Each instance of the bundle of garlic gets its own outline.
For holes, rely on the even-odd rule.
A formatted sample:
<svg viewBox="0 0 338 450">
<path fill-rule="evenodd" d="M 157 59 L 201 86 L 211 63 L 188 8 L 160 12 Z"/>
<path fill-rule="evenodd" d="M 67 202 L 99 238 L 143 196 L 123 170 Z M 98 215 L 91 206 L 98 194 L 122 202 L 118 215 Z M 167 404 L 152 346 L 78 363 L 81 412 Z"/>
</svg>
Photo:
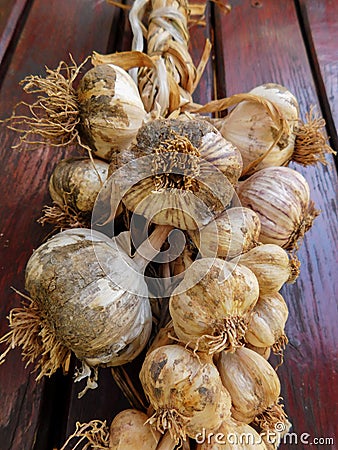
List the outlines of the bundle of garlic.
<svg viewBox="0 0 338 450">
<path fill-rule="evenodd" d="M 139 254 L 131 258 L 129 247 L 129 232 L 123 233 L 116 238 L 111 239 L 101 233 L 86 229 L 72 229 L 57 234 L 34 251 L 26 266 L 25 287 L 29 294 L 30 305 L 11 310 L 9 319 L 11 330 L 0 342 L 8 344 L 8 349 L 1 357 L 1 363 L 10 349 L 21 345 L 23 357 L 30 363 L 35 362 L 36 368 L 41 369 L 37 379 L 45 375 L 50 376 L 60 367 L 66 368 L 72 351 L 81 362 L 83 368 L 77 373 L 76 381 L 88 377 L 87 388 L 96 388 L 97 367 L 102 366 L 114 366 L 124 364 L 134 359 L 144 348 L 150 336 L 152 319 L 147 287 L 142 273 L 149 261 Z M 147 247 L 140 253 L 156 254 L 167 237 L 172 227 L 158 227 L 145 245 Z"/>
<path fill-rule="evenodd" d="M 268 83 L 254 88 L 248 93 L 271 101 L 279 110 L 288 125 L 276 143 L 275 141 L 278 134 L 278 129 L 272 120 L 263 104 L 249 98 L 236 106 L 229 115 L 215 123 L 224 137 L 235 145 L 241 153 L 243 160 L 243 175 L 248 175 L 266 167 L 287 165 L 290 161 L 294 161 L 305 166 L 319 162 L 326 164 L 325 153 L 333 153 L 322 131 L 325 125 L 324 119 L 313 116 L 312 111 L 307 115 L 307 122 L 302 122 L 299 116 L 299 106 L 296 98 L 286 87 L 273 83 Z"/>
<path fill-rule="evenodd" d="M 36 136 L 41 137 L 52 145 L 58 147 L 64 146 L 71 143 L 77 143 L 96 156 L 105 160 L 110 161 L 114 153 L 128 147 L 145 119 L 146 113 L 136 85 L 128 73 L 117 65 L 105 64 L 93 68 L 87 71 L 80 81 L 78 88 L 75 88 L 75 82 L 86 61 L 78 67 L 72 59 L 73 66 L 69 67 L 62 61 L 55 70 L 46 69 L 47 73 L 46 78 L 32 75 L 25 78 L 21 83 L 25 92 L 37 95 L 37 100 L 28 106 L 29 110 L 29 116 L 16 110 L 27 107 L 27 103 L 19 103 L 8 120 L 10 127 L 21 134 L 18 146 L 23 143 L 36 144 Z"/>
<path fill-rule="evenodd" d="M 67 228 L 90 227 L 91 215 L 97 197 L 107 179 L 109 166 L 106 162 L 96 159 L 78 157 L 61 160 L 56 166 L 50 178 L 49 185 L 49 192 L 53 201 L 53 205 L 44 207 L 43 215 L 38 221 L 43 224 L 48 223 L 52 224 L 57 228 L 63 229 Z"/>
</svg>

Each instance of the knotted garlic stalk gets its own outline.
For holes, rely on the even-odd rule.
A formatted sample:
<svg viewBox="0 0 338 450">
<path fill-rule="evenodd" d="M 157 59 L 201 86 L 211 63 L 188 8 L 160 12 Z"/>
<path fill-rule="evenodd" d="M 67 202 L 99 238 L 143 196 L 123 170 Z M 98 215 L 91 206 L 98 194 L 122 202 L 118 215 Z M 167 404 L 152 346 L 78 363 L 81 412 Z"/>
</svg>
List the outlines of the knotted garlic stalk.
<svg viewBox="0 0 338 450">
<path fill-rule="evenodd" d="M 260 294 L 265 294 L 274 293 L 280 290 L 284 283 L 294 283 L 299 274 L 299 269 L 300 263 L 296 256 L 290 257 L 284 249 L 275 244 L 262 244 L 250 250 L 234 260 L 247 267 L 254 273 L 258 281 Z"/>
<path fill-rule="evenodd" d="M 71 350 L 82 363 L 82 369 L 77 373 L 76 381 L 89 376 L 87 387 L 96 388 L 95 378 L 98 366 L 117 366 L 131 361 L 142 351 L 151 333 L 152 319 L 147 287 L 142 273 L 151 258 L 157 253 L 171 229 L 170 227 L 158 227 L 145 245 L 142 254 L 148 255 L 149 259 L 138 254 L 132 259 L 128 247 L 130 241 L 129 232 L 123 233 L 116 238 L 111 239 L 101 233 L 86 229 L 69 229 L 54 236 L 34 251 L 26 266 L 25 287 L 30 296 L 30 305 L 12 310 L 9 319 L 11 331 L 0 340 L 9 345 L 8 349 L 1 357 L 2 363 L 10 348 L 21 345 L 23 357 L 30 363 L 34 362 L 40 371 L 37 380 L 44 375 L 51 376 L 59 366 L 66 368 Z M 94 379 L 90 377 L 92 368 L 94 372 Z"/>
<path fill-rule="evenodd" d="M 243 265 L 236 265 L 219 259 L 203 258 L 194 262 L 186 272 L 183 280 L 174 291 L 170 299 L 169 307 L 175 332 L 180 341 L 193 349 L 212 354 L 223 350 L 232 351 L 242 345 L 242 340 L 246 332 L 249 316 L 258 298 L 259 292 L 258 282 L 253 272 Z"/>
<path fill-rule="evenodd" d="M 210 222 L 214 215 L 224 210 L 234 194 L 233 186 L 237 183 L 241 170 L 241 157 L 236 148 L 224 139 L 216 129 L 205 121 L 189 119 L 159 119 L 148 123 L 141 127 L 137 135 L 137 143 L 127 152 L 120 153 L 118 164 L 120 169 L 114 172 L 114 183 L 119 186 L 123 202 L 128 209 L 141 215 L 157 224 L 169 224 L 181 229 L 195 229 Z"/>
<path fill-rule="evenodd" d="M 130 75 L 120 67 L 110 64 L 106 64 L 95 67 L 86 72 L 76 90 L 75 83 L 80 71 L 88 59 L 78 67 L 71 57 L 72 67 L 61 61 L 56 70 L 48 69 L 46 77 L 30 75 L 24 79 L 21 83 L 25 92 L 37 95 L 37 100 L 31 104 L 19 103 L 8 120 L 11 128 L 21 133 L 19 146 L 24 143 L 36 144 L 36 136 L 41 137 L 52 145 L 58 147 L 64 146 L 71 143 L 77 143 L 100 158 L 110 161 L 114 152 L 127 147 L 134 138 L 146 115 L 137 87 Z M 26 107 L 30 110 L 27 116 L 16 109 Z"/>
<path fill-rule="evenodd" d="M 299 106 L 296 98 L 286 87 L 273 83 L 268 83 L 254 88 L 248 93 L 271 101 L 280 111 L 288 126 L 275 144 L 271 147 L 279 131 L 265 108 L 261 103 L 249 99 L 238 104 L 229 114 L 216 124 L 224 137 L 231 142 L 240 150 L 243 160 L 243 174 L 248 175 L 266 167 L 287 165 L 291 160 L 306 166 L 318 162 L 326 163 L 325 153 L 333 153 L 322 131 L 325 125 L 324 119 L 313 116 L 312 109 L 307 116 L 307 123 L 302 122 L 299 115 Z"/>
<path fill-rule="evenodd" d="M 267 448 L 262 438 L 254 428 L 247 424 L 236 421 L 232 419 L 223 422 L 217 431 L 211 436 L 207 436 L 206 433 L 199 433 L 195 438 L 198 444 L 197 446 L 197 450 L 266 450 Z"/>
<path fill-rule="evenodd" d="M 44 207 L 43 215 L 39 222 L 43 224 L 50 223 L 61 229 L 67 228 L 88 227 L 90 224 L 91 213 L 93 209 L 95 201 L 103 185 L 107 178 L 109 165 L 105 162 L 97 159 L 92 159 L 79 157 L 61 160 L 56 166 L 50 178 L 49 185 L 49 192 L 53 201 L 53 205 Z"/>
<path fill-rule="evenodd" d="M 245 337 L 246 340 L 252 345 L 259 347 L 272 347 L 273 352 L 282 355 L 288 340 L 285 334 L 284 329 L 288 316 L 288 308 L 286 303 L 281 294 L 276 292 L 272 294 L 261 294 L 252 312 Z"/>
<path fill-rule="evenodd" d="M 197 231 L 190 231 L 189 234 L 203 257 L 212 257 L 214 256 L 226 258 L 233 258 L 248 251 L 257 245 L 260 233 L 260 220 L 257 214 L 252 210 L 248 208 L 238 207 L 234 207 L 225 210 L 209 224 Z"/>
<path fill-rule="evenodd" d="M 303 175 L 293 169 L 286 167 L 268 167 L 257 172 L 239 185 L 237 191 L 238 196 L 243 206 L 253 209 L 259 215 L 261 222 L 261 231 L 259 239 L 262 243 L 271 243 L 279 245 L 287 250 L 291 250 L 298 247 L 298 242 L 311 227 L 314 220 L 319 213 L 315 208 L 313 203 L 310 199 L 309 185 Z"/>
<path fill-rule="evenodd" d="M 140 373 L 140 377 L 143 389 L 156 413 L 147 421 L 163 434 L 167 429 L 173 440 L 178 443 L 186 440 L 187 436 L 194 438 L 203 428 L 210 432 L 217 429 L 230 415 L 231 400 L 229 394 L 222 385 L 219 374 L 210 357 L 202 354 L 197 357 L 193 352 L 179 345 L 167 345 L 156 349 L 146 356 Z"/>
<path fill-rule="evenodd" d="M 232 402 L 232 417 L 241 422 L 248 424 L 254 422 L 260 426 L 264 424 L 265 429 L 274 429 L 274 425 L 279 422 L 284 423 L 288 422 L 282 407 L 278 404 L 280 393 L 280 382 L 276 373 L 272 366 L 261 356 L 257 353 L 245 347 L 241 347 L 232 353 L 226 352 L 221 353 L 217 365 L 223 384 L 230 393 Z"/>
</svg>

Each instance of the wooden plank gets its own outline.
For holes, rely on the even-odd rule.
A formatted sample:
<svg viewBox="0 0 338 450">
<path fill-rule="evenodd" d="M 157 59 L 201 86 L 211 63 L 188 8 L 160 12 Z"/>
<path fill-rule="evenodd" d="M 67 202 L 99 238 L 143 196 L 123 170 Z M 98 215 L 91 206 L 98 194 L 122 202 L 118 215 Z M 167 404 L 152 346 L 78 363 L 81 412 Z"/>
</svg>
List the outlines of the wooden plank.
<svg viewBox="0 0 338 450">
<path fill-rule="evenodd" d="M 287 285 L 282 291 L 288 303 L 290 315 L 287 325 L 287 332 L 290 342 L 286 352 L 284 365 L 278 370 L 282 383 L 282 391 L 288 413 L 293 424 L 293 431 L 299 435 L 306 432 L 312 437 L 333 436 L 333 428 L 338 419 L 333 417 L 337 400 L 336 353 L 337 333 L 336 299 L 337 295 L 337 248 L 336 244 L 337 228 L 336 193 L 337 178 L 332 159 L 328 158 L 332 166 L 319 166 L 306 168 L 291 164 L 304 175 L 310 184 L 311 195 L 321 213 L 306 236 L 298 254 L 302 264 L 300 276 L 295 285 Z M 225 78 L 220 80 L 228 95 L 247 91 L 262 83 L 277 82 L 289 88 L 298 98 L 303 116 L 312 104 L 319 104 L 293 2 L 281 2 L 277 0 L 268 0 L 257 2 L 233 0 L 232 11 L 227 17 L 216 13 L 216 41 L 220 42 L 215 66 L 225 66 Z M 330 35 L 331 42 L 337 42 L 338 34 Z M 292 449 L 293 445 L 282 445 L 283 449 Z"/>
<path fill-rule="evenodd" d="M 23 290 L 25 265 L 34 248 L 41 244 L 48 231 L 37 224 L 36 219 L 40 216 L 42 206 L 50 201 L 47 187 L 49 177 L 56 163 L 65 156 L 75 152 L 75 148 L 59 151 L 43 145 L 34 150 L 18 152 L 9 148 L 17 142 L 17 135 L 1 125 L 1 158 L 0 173 L 1 187 L 0 216 L 1 273 L 0 282 L 1 301 L 0 310 L 0 331 L 2 336 L 7 330 L 7 322 L 5 318 L 11 308 L 19 305 L 19 297 L 11 291 L 11 286 Z M 71 52 L 76 61 L 80 62 L 94 50 L 105 52 L 107 45 L 114 12 L 105 2 L 88 0 L 52 0 L 47 3 L 43 0 L 35 0 L 13 54 L 0 90 L 0 118 L 9 117 L 14 104 L 25 97 L 17 83 L 28 74 L 44 74 L 45 65 L 55 68 L 60 60 L 68 60 L 68 53 Z M 44 408 L 47 404 L 41 395 L 45 392 L 53 392 L 49 388 L 45 390 L 44 383 L 36 384 L 30 367 L 25 369 L 18 350 L 9 354 L 5 364 L 0 367 L 0 395 L 2 407 L 0 413 L 0 450 L 50 448 L 61 443 L 53 440 L 60 437 L 55 435 L 43 443 L 39 442 L 39 437 L 45 427 L 47 438 L 52 425 L 48 420 L 52 413 Z M 54 397 L 50 399 L 50 408 L 59 406 L 64 394 L 60 392 L 54 392 Z M 39 424 L 39 413 L 43 415 L 43 422 Z"/>
<path fill-rule="evenodd" d="M 0 65 L 2 62 L 5 54 L 10 44 L 16 30 L 21 17 L 25 8 L 28 3 L 28 0 L 2 0 L 0 7 Z"/>
</svg>

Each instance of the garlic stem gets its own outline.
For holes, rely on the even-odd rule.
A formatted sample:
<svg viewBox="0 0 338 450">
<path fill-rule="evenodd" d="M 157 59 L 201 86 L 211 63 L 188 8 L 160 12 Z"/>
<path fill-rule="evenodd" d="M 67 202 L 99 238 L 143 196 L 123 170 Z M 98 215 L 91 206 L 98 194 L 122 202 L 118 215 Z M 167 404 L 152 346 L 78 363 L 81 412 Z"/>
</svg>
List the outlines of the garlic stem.
<svg viewBox="0 0 338 450">
<path fill-rule="evenodd" d="M 163 244 L 174 227 L 170 225 L 158 225 L 148 239 L 147 239 L 139 246 L 133 259 L 139 267 L 140 269 L 144 269 L 147 265 L 160 251 Z"/>
</svg>

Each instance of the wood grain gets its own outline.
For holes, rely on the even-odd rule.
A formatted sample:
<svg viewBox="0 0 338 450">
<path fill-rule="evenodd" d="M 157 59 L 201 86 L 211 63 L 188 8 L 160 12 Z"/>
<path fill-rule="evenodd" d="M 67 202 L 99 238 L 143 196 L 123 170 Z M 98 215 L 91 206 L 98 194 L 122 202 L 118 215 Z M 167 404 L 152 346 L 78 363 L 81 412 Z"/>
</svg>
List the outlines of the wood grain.
<svg viewBox="0 0 338 450">
<path fill-rule="evenodd" d="M 11 290 L 11 286 L 23 291 L 24 269 L 27 261 L 32 252 L 45 238 L 47 231 L 36 223 L 43 205 L 50 202 L 47 186 L 49 177 L 56 163 L 76 149 L 58 150 L 42 145 L 28 151 L 11 150 L 11 146 L 17 142 L 17 136 L 2 124 L 1 133 L 1 162 L 0 169 L 1 189 L 0 212 L 0 260 L 0 290 L 1 294 L 0 317 L 0 331 L 2 336 L 7 330 L 7 322 L 5 318 L 10 309 L 18 305 L 21 299 Z M 67 60 L 69 51 L 78 63 L 94 50 L 105 52 L 114 13 L 104 2 L 88 0 L 54 0 L 47 2 L 43 0 L 35 0 L 16 46 L 1 86 L 0 97 L 0 117 L 5 118 L 9 116 L 15 103 L 24 98 L 18 82 L 29 74 L 44 74 L 45 65 L 55 68 L 60 60 Z M 32 366 L 26 369 L 21 361 L 20 352 L 16 350 L 9 355 L 5 364 L 0 367 L 0 397 L 2 407 L 0 413 L 0 450 L 24 450 L 33 448 L 39 430 L 40 410 L 43 404 L 44 383 L 35 384 L 35 375 L 31 374 Z M 54 442 L 46 441 L 39 448 L 53 448 Z M 42 426 L 48 427 L 48 421 L 45 415 Z M 54 398 L 57 404 L 58 394 Z"/>
<path fill-rule="evenodd" d="M 334 427 L 337 422 L 334 411 L 337 400 L 337 366 L 337 312 L 336 308 L 337 290 L 337 249 L 336 245 L 337 227 L 336 197 L 337 179 L 332 158 L 328 158 L 329 165 L 304 168 L 292 163 L 292 167 L 300 171 L 309 182 L 312 197 L 321 213 L 306 236 L 298 254 L 302 264 L 300 277 L 294 285 L 285 286 L 282 291 L 288 303 L 290 315 L 287 325 L 287 332 L 290 342 L 285 355 L 285 363 L 279 371 L 282 383 L 287 412 L 293 424 L 293 431 L 299 434 L 306 432 L 313 436 L 333 436 Z M 296 95 L 303 116 L 312 104 L 319 106 L 316 90 L 299 26 L 295 8 L 293 2 L 282 2 L 271 0 L 259 2 L 239 1 L 232 1 L 232 12 L 227 18 L 217 13 L 215 27 L 217 31 L 216 39 L 222 43 L 222 52 L 216 55 L 217 67 L 225 66 L 225 77 L 223 81 L 227 95 L 246 91 L 261 83 L 274 82 L 279 83 L 289 88 Z M 283 445 L 283 449 L 293 449 L 292 445 Z"/>
</svg>

